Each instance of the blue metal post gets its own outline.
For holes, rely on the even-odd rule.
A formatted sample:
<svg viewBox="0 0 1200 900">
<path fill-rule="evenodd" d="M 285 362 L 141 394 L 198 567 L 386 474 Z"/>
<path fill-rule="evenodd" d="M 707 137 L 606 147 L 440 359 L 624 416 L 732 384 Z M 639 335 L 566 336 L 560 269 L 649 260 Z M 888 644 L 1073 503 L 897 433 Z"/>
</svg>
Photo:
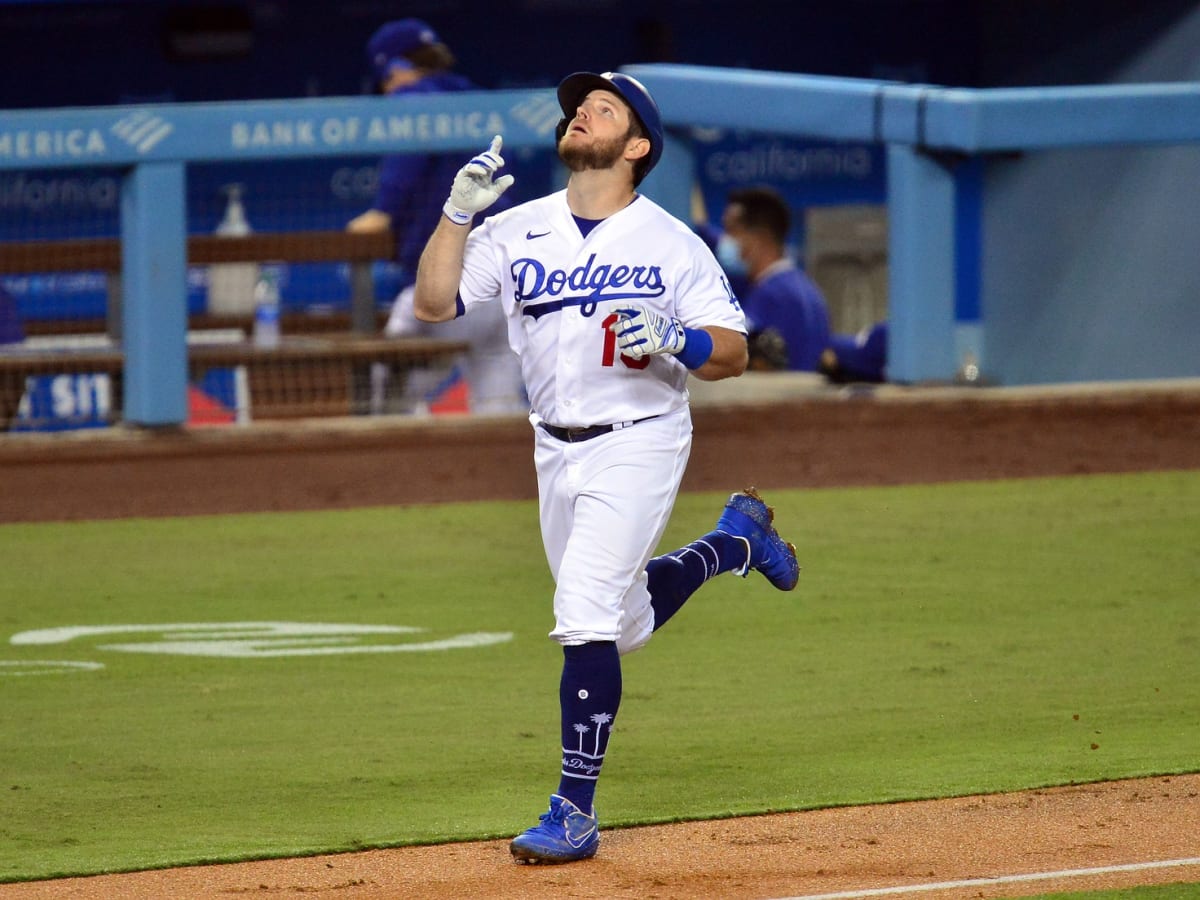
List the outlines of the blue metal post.
<svg viewBox="0 0 1200 900">
<path fill-rule="evenodd" d="M 891 381 L 910 382 L 953 379 L 956 370 L 955 347 L 955 215 L 956 181 L 952 169 L 936 157 L 911 145 L 888 144 L 889 236 L 889 325 L 888 374 Z"/>
<path fill-rule="evenodd" d="M 185 188 L 184 164 L 179 162 L 151 162 L 135 165 L 124 178 L 121 200 L 122 274 L 123 287 L 124 419 L 127 424 L 150 426 L 181 425 L 187 419 L 187 318 Z"/>
<path fill-rule="evenodd" d="M 668 212 L 691 225 L 691 195 L 695 180 L 695 157 L 689 142 L 678 137 L 668 130 L 665 135 L 663 155 L 656 167 L 639 187 L 639 191 L 645 194 Z"/>
</svg>

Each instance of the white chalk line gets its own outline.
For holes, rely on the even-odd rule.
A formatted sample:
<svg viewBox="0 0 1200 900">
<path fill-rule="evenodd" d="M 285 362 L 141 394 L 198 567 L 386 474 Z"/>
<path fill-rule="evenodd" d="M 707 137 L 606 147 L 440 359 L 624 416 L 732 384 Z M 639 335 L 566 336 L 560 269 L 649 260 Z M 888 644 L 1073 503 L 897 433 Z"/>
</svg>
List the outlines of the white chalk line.
<svg viewBox="0 0 1200 900">
<path fill-rule="evenodd" d="M 1136 863 L 1108 866 L 999 876 L 870 889 L 853 890 L 829 893 L 797 895 L 776 900 L 855 900 L 859 898 L 867 898 L 891 896 L 960 888 L 968 888 L 1013 883 L 1095 876 L 1175 867 L 1200 866 L 1200 857 Z"/>
</svg>

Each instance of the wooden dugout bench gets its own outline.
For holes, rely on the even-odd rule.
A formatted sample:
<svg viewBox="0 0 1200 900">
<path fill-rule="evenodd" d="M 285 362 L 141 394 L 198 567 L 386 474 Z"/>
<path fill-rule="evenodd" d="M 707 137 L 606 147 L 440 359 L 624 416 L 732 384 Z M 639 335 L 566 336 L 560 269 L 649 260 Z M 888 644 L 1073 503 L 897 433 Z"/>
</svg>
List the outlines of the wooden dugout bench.
<svg viewBox="0 0 1200 900">
<path fill-rule="evenodd" d="M 188 343 L 188 377 L 193 383 L 213 368 L 243 368 L 246 374 L 254 419 L 277 419 L 370 413 L 370 368 L 380 362 L 397 374 L 455 356 L 468 348 L 461 342 L 422 338 L 381 338 L 382 315 L 376 311 L 371 266 L 376 261 L 391 259 L 394 250 L 391 233 L 355 234 L 339 231 L 310 232 L 258 233 L 242 237 L 199 235 L 188 237 L 187 265 L 234 263 L 347 262 L 351 270 L 351 307 L 348 315 L 285 315 L 282 322 L 283 340 L 278 348 L 262 348 L 245 339 L 239 341 Z M 107 333 L 107 346 L 78 349 L 0 349 L 0 431 L 13 422 L 29 376 L 100 373 L 109 376 L 115 421 L 119 419 L 125 356 L 120 348 L 121 314 L 121 245 L 117 238 L 50 241 L 0 242 L 0 275 L 78 271 L 103 271 L 108 277 L 108 314 L 104 322 L 27 323 L 26 334 Z M 194 333 L 215 329 L 238 329 L 246 336 L 252 332 L 252 315 L 202 315 L 189 318 L 189 330 Z"/>
<path fill-rule="evenodd" d="M 394 245 L 391 231 L 362 234 L 331 230 L 263 233 L 240 236 L 190 235 L 187 240 L 187 265 L 192 266 L 250 262 L 282 263 L 345 262 L 350 266 L 350 314 L 284 316 L 283 331 L 348 330 L 363 334 L 378 334 L 382 323 L 375 307 L 372 263 L 393 259 Z M 121 242 L 117 237 L 44 241 L 0 241 L 0 275 L 89 271 L 104 271 L 108 285 L 107 319 L 104 323 L 71 321 L 26 323 L 27 335 L 106 330 L 112 338 L 119 339 L 121 331 Z M 205 314 L 191 317 L 190 328 L 241 327 L 248 330 L 252 316 L 222 316 Z"/>
</svg>

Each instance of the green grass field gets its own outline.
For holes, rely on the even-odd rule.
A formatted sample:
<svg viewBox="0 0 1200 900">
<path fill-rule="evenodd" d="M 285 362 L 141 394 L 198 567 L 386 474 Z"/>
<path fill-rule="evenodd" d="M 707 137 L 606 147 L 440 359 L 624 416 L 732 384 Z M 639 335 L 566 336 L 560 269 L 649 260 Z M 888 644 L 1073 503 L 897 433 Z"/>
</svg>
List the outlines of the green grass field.
<svg viewBox="0 0 1200 900">
<path fill-rule="evenodd" d="M 1078 892 L 1047 894 L 1041 894 L 1027 900 L 1192 900 L 1200 896 L 1200 885 L 1183 883 L 1170 884 L 1094 892 Z"/>
<path fill-rule="evenodd" d="M 0 526 L 0 567 L 5 582 L 0 634 L 0 881 L 359 848 L 507 836 L 527 826 L 558 782 L 557 682 L 562 654 L 548 638 L 551 591 L 532 502 L 148 520 Z M 780 530 L 801 547 L 802 579 L 795 595 L 775 593 L 761 577 L 714 579 L 643 650 L 626 658 L 624 699 L 597 801 L 609 826 L 941 796 L 1200 770 L 1200 471 L 911 487 L 770 492 Z M 682 495 L 663 549 L 685 542 L 712 527 L 724 495 Z M 370 633 L 313 634 L 312 624 L 376 626 Z M 229 622 L 309 625 L 247 635 Z M 91 633 L 44 632 L 76 625 Z"/>
</svg>

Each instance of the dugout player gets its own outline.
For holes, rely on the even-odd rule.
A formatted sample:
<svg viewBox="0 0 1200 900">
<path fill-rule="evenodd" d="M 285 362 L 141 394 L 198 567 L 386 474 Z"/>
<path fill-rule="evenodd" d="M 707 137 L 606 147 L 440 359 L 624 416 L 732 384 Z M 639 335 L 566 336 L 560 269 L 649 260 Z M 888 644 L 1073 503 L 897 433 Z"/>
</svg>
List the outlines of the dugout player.
<svg viewBox="0 0 1200 900">
<path fill-rule="evenodd" d="M 878 322 L 852 335 L 832 334 L 828 346 L 822 353 L 818 369 L 831 383 L 842 384 L 857 382 L 878 383 L 887 382 L 887 357 L 888 327 L 887 322 Z"/>
<path fill-rule="evenodd" d="M 426 336 L 465 342 L 469 349 L 445 364 L 410 368 L 405 375 L 399 401 L 400 411 L 406 413 L 428 412 L 429 404 L 457 367 L 468 388 L 467 407 L 470 413 L 490 415 L 525 413 L 529 408 L 525 393 L 519 362 L 508 342 L 506 320 L 499 304 L 477 304 L 468 314 L 446 323 L 428 323 L 417 320 L 413 314 L 414 287 L 410 285 L 399 292 L 384 328 L 384 335 L 388 337 Z M 373 378 L 391 377 L 386 369 L 378 375 L 373 369 Z M 386 411 L 385 402 L 381 397 L 380 410 Z"/>
<path fill-rule="evenodd" d="M 456 154 L 429 154 L 410 153 L 388 155 L 380 163 L 378 188 L 371 208 L 350 221 L 345 228 L 352 232 L 372 232 L 392 230 L 396 243 L 396 262 L 401 266 L 403 284 L 411 284 L 415 277 L 417 263 L 426 241 L 441 214 L 441 199 L 446 183 L 453 178 L 462 161 Z M 479 89 L 472 81 L 455 71 L 456 57 L 428 23 L 415 17 L 383 24 L 369 39 L 366 49 L 368 63 L 379 92 L 390 97 L 439 94 Z"/>
<path fill-rule="evenodd" d="M 732 257 L 721 261 L 727 273 L 743 268 L 751 285 L 741 298 L 750 330 L 752 368 L 818 372 L 822 352 L 830 345 L 830 326 L 827 304 L 819 288 L 786 252 L 786 240 L 791 224 L 790 211 L 781 196 L 770 187 L 748 187 L 730 191 L 722 217 L 723 243 L 733 249 Z"/>
<path fill-rule="evenodd" d="M 388 155 L 380 162 L 378 190 L 372 208 L 351 220 L 346 227 L 351 232 L 393 231 L 396 261 L 401 269 L 401 287 L 384 330 L 386 337 L 426 335 L 427 327 L 411 316 L 411 288 L 422 249 L 441 215 L 443 191 L 462 163 L 457 154 L 405 154 Z M 383 24 L 369 39 L 365 54 L 379 93 L 392 97 L 427 95 L 478 89 L 469 79 L 453 71 L 457 58 L 429 24 L 419 18 L 408 18 Z M 506 346 L 504 318 L 497 309 L 481 307 L 440 337 L 467 342 L 470 348 L 454 363 L 462 370 L 469 392 L 469 409 L 477 413 L 507 413 L 527 410 L 516 360 Z M 436 367 L 416 367 L 405 373 L 400 401 L 403 411 L 412 412 L 426 405 L 425 393 L 432 393 L 450 372 Z M 372 367 L 373 409 L 387 412 L 387 397 L 394 373 L 391 368 L 379 362 Z M 493 211 L 509 206 L 503 200 Z"/>
<path fill-rule="evenodd" d="M 744 316 L 711 252 L 691 229 L 635 190 L 663 153 L 663 130 L 657 105 L 640 82 L 622 74 L 574 73 L 559 84 L 558 154 L 571 173 L 565 189 L 492 216 L 472 231 L 470 223 L 513 183 L 513 175 L 494 176 L 503 166 L 500 137 L 459 171 L 419 265 L 414 303 L 417 318 L 446 322 L 479 303 L 499 303 L 507 319 L 510 343 L 520 358 L 532 411 L 542 539 L 555 587 L 553 639 L 562 645 L 564 659 L 560 683 L 562 767 L 558 786 L 538 824 L 514 838 L 510 851 L 519 862 L 568 862 L 593 857 L 600 841 L 593 797 L 622 693 L 621 655 L 643 646 L 705 581 L 720 573 L 760 571 L 776 589 L 793 590 L 799 578 L 795 550 L 774 531 L 771 511 L 752 489 L 732 494 L 713 531 L 673 553 L 651 559 L 672 510 L 691 446 L 692 430 L 686 387 L 688 374 L 710 381 L 741 375 L 748 363 Z"/>
</svg>

